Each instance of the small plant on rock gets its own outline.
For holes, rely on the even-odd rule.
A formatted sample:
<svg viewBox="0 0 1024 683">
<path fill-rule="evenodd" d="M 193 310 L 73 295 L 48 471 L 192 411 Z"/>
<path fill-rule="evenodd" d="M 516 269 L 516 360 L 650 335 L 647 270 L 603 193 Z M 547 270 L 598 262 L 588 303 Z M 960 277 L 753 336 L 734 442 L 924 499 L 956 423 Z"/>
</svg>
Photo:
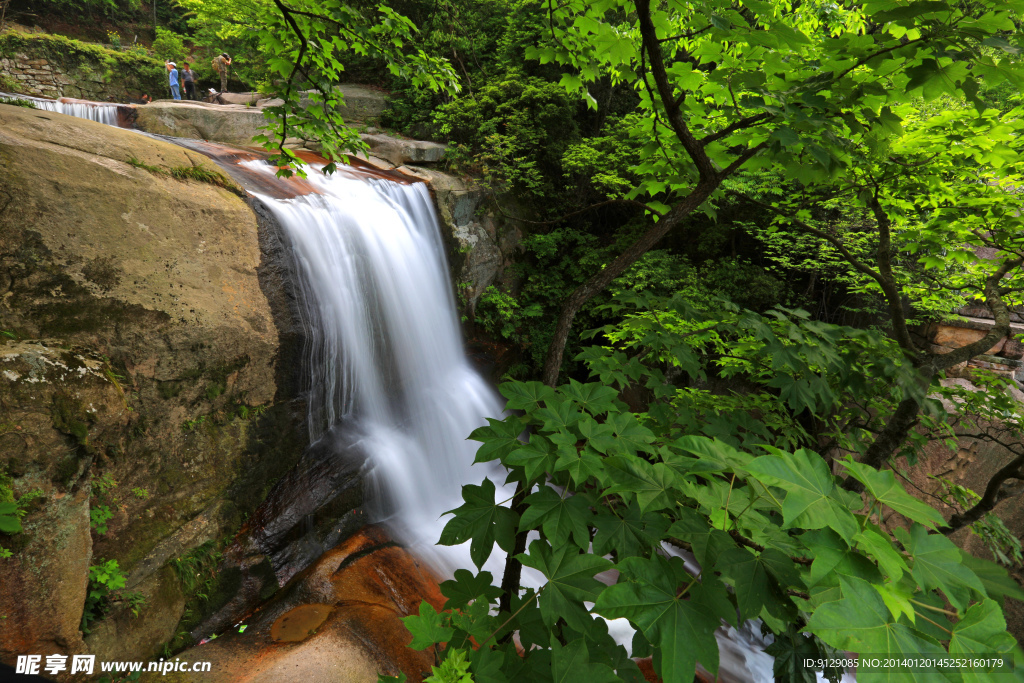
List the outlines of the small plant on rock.
<svg viewBox="0 0 1024 683">
<path fill-rule="evenodd" d="M 88 590 L 80 629 L 86 634 L 90 633 L 89 624 L 105 615 L 109 611 L 112 593 L 126 586 L 125 577 L 116 560 L 104 561 L 100 559 L 99 564 L 90 567 Z"/>
</svg>

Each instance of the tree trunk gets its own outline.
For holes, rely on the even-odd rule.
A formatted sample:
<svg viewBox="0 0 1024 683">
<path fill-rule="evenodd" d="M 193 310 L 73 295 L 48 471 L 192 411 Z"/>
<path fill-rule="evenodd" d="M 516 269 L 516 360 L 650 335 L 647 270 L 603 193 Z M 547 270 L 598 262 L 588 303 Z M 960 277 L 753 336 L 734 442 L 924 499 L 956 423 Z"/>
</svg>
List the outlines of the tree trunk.
<svg viewBox="0 0 1024 683">
<path fill-rule="evenodd" d="M 652 226 L 635 242 L 600 271 L 576 289 L 563 303 L 556 325 L 555 334 L 549 346 L 543 373 L 543 382 L 552 387 L 557 384 L 565 348 L 575 315 L 586 302 L 599 293 L 666 235 L 669 231 L 687 217 L 707 199 L 720 183 L 719 177 L 700 183 L 678 204 Z"/>
</svg>

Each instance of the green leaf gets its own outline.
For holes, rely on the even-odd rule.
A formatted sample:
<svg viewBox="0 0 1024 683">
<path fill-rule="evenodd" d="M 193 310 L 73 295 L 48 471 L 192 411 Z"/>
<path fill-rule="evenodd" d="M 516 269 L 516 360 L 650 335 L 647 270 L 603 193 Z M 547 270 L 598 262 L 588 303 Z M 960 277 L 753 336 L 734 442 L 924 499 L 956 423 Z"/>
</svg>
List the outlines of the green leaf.
<svg viewBox="0 0 1024 683">
<path fill-rule="evenodd" d="M 787 493 L 782 504 L 784 528 L 802 527 L 808 529 L 817 529 L 828 526 L 844 537 L 852 537 L 859 529 L 853 514 L 833 497 L 834 479 L 823 459 L 815 453 L 801 449 L 792 454 L 773 449 L 779 454 L 758 457 L 747 466 L 748 470 L 764 483 L 781 488 Z"/>
<path fill-rule="evenodd" d="M 539 491 L 527 497 L 524 502 L 527 506 L 520 521 L 519 530 L 523 531 L 540 527 L 552 545 L 560 546 L 566 543 L 571 536 L 575 544 L 583 550 L 590 546 L 590 537 L 588 525 L 593 516 L 588 504 L 581 496 L 575 496 L 566 492 L 561 496 L 553 489 L 547 486 L 542 486 Z"/>
<path fill-rule="evenodd" d="M 441 534 L 439 545 L 457 545 L 471 539 L 470 557 L 479 569 L 491 554 L 495 541 L 505 552 L 512 552 L 516 530 L 517 515 L 508 508 L 495 504 L 495 488 L 492 482 L 485 478 L 480 486 L 470 485 L 463 486 L 462 493 L 465 503 L 458 508 L 448 512 L 455 515 L 446 525 Z"/>
<path fill-rule="evenodd" d="M 577 426 L 583 437 L 587 439 L 588 445 L 601 453 L 607 453 L 614 448 L 616 444 L 616 440 L 613 434 L 611 426 L 604 424 L 600 424 L 590 418 L 585 418 L 579 422 Z"/>
<path fill-rule="evenodd" d="M 534 411 L 531 415 L 535 418 L 543 421 L 543 430 L 550 432 L 557 432 L 566 430 L 583 418 L 583 414 L 575 408 L 571 401 L 564 401 L 558 402 L 548 401 L 547 406 Z"/>
<path fill-rule="evenodd" d="M 804 660 L 808 658 L 817 658 L 821 655 L 812 638 L 798 633 L 785 633 L 777 636 L 773 643 L 765 648 L 764 652 L 774 657 L 773 670 L 776 681 L 784 681 L 788 683 L 816 683 L 817 679 L 814 669 L 804 666 Z"/>
<path fill-rule="evenodd" d="M 1016 600 L 1024 601 L 1024 591 L 1009 575 L 1005 568 L 995 563 L 975 557 L 966 552 L 961 551 L 962 563 L 974 572 L 984 586 L 986 595 L 1000 604 L 1006 596 Z"/>
<path fill-rule="evenodd" d="M 476 575 L 465 569 L 457 569 L 454 573 L 454 579 L 445 581 L 439 585 L 443 595 L 448 599 L 444 606 L 445 609 L 458 609 L 481 597 L 489 602 L 498 598 L 502 593 L 501 589 L 492 585 L 493 577 L 490 572 L 484 571 Z"/>
<path fill-rule="evenodd" d="M 762 610 L 769 593 L 769 574 L 756 554 L 745 548 L 735 547 L 726 551 L 719 556 L 716 566 L 731 582 L 734 588 L 737 600 L 737 605 L 744 620 L 756 617 Z"/>
<path fill-rule="evenodd" d="M 615 403 L 619 394 L 612 388 L 596 382 L 583 384 L 570 379 L 569 384 L 560 388 L 564 395 L 572 399 L 581 407 L 592 415 L 597 416 L 615 410 Z"/>
<path fill-rule="evenodd" d="M 662 463 L 651 464 L 638 457 L 615 456 L 606 459 L 607 472 L 614 483 L 605 493 L 635 494 L 642 511 L 662 509 L 674 505 L 675 487 L 678 477 L 669 467 Z"/>
<path fill-rule="evenodd" d="M 501 461 L 508 467 L 520 466 L 524 468 L 528 483 L 542 477 L 547 473 L 553 470 L 555 462 L 554 448 L 550 440 L 537 434 L 532 434 L 528 443 L 512 451 Z"/>
<path fill-rule="evenodd" d="M 448 614 L 438 613 L 427 601 L 422 601 L 419 610 L 419 614 L 401 618 L 406 627 L 413 635 L 413 639 L 409 646 L 413 649 L 422 650 L 437 643 L 448 642 L 454 634 L 454 629 L 444 625 L 447 619 Z"/>
<path fill-rule="evenodd" d="M 623 455 L 634 455 L 639 451 L 652 451 L 649 445 L 655 438 L 653 432 L 640 424 L 632 413 L 617 413 L 609 416 L 607 423 L 611 427 L 616 438 L 615 451 Z"/>
<path fill-rule="evenodd" d="M 943 591 L 950 603 L 959 610 L 963 610 L 969 601 L 972 589 L 984 594 L 984 587 L 973 571 L 963 565 L 961 551 L 943 534 L 929 534 L 924 527 L 915 524 L 909 533 L 901 528 L 897 528 L 895 533 L 913 557 L 912 575 L 922 589 L 927 590 L 939 589 Z"/>
<path fill-rule="evenodd" d="M 619 558 L 623 558 L 644 553 L 659 544 L 668 527 L 668 522 L 662 515 L 651 513 L 643 513 L 635 503 L 617 510 L 618 515 L 600 511 L 594 521 L 597 532 L 593 540 L 595 553 L 602 556 L 614 550 Z"/>
<path fill-rule="evenodd" d="M 592 620 L 583 605 L 583 601 L 595 601 L 605 585 L 594 579 L 594 575 L 612 568 L 611 562 L 595 555 L 580 552 L 570 546 L 561 546 L 553 551 L 547 543 L 535 541 L 530 544 L 529 554 L 517 556 L 523 565 L 539 570 L 548 580 L 539 597 L 540 610 L 547 624 L 552 625 L 562 617 L 574 628 L 583 632 L 591 625 Z"/>
<path fill-rule="evenodd" d="M 528 412 L 536 410 L 541 402 L 547 402 L 555 397 L 555 391 L 550 387 L 540 382 L 533 381 L 529 382 L 522 382 L 515 381 L 502 383 L 498 388 L 500 393 L 508 400 L 507 408 L 513 410 L 524 410 Z"/>
<path fill-rule="evenodd" d="M 937 644 L 905 624 L 895 622 L 881 597 L 868 582 L 852 577 L 840 577 L 842 596 L 840 600 L 823 603 L 813 613 L 807 623 L 807 629 L 833 647 L 841 650 L 882 655 L 942 655 L 946 652 Z"/>
<path fill-rule="evenodd" d="M 999 605 L 992 600 L 985 600 L 970 607 L 961 620 L 954 625 L 949 644 L 950 655 L 981 656 L 996 654 L 1009 655 L 1012 662 L 1012 653 L 1017 641 L 1007 632 L 1007 626 Z M 963 671 L 965 682 L 989 680 L 987 676 L 981 676 L 980 672 Z M 998 672 L 999 668 L 992 668 Z"/>
<path fill-rule="evenodd" d="M 864 484 L 868 491 L 876 500 L 909 519 L 934 529 L 945 524 L 944 518 L 933 508 L 910 495 L 897 481 L 891 470 L 878 470 L 868 465 L 850 460 L 840 461 L 855 479 Z"/>
<path fill-rule="evenodd" d="M 669 535 L 676 537 L 690 544 L 695 557 L 702 566 L 711 566 L 717 563 L 717 558 L 725 551 L 736 546 L 735 541 L 726 533 L 709 525 L 705 518 L 694 511 L 687 508 L 683 508 L 676 511 L 680 518 L 669 529 Z"/>
<path fill-rule="evenodd" d="M 676 448 L 696 455 L 701 461 L 716 465 L 720 469 L 744 469 L 755 458 L 751 455 L 740 451 L 721 440 L 700 436 L 688 435 L 675 440 L 672 445 Z"/>
<path fill-rule="evenodd" d="M 17 514 L 17 504 L 12 502 L 0 503 L 0 532 L 8 534 L 18 533 L 22 531 L 22 527 L 20 519 Z"/>
<path fill-rule="evenodd" d="M 721 623 L 717 615 L 706 611 L 684 599 L 681 588 L 676 583 L 679 572 L 669 569 L 669 561 L 659 556 L 649 560 L 635 557 L 616 565 L 626 578 L 602 592 L 595 605 L 595 611 L 607 618 L 627 618 L 652 642 L 658 645 L 656 662 L 661 676 L 666 683 L 692 683 L 697 661 L 714 674 L 718 670 L 718 646 L 713 633 Z M 691 579 L 690 587 L 697 582 Z"/>
<path fill-rule="evenodd" d="M 859 548 L 873 556 L 891 581 L 898 582 L 907 568 L 907 564 L 903 557 L 894 547 L 887 535 L 883 536 L 879 529 L 866 528 L 851 539 Z"/>
<path fill-rule="evenodd" d="M 585 639 L 581 638 L 572 641 L 563 647 L 553 636 L 551 641 L 552 657 L 552 675 L 554 683 L 616 683 L 619 679 L 608 665 L 600 663 L 591 662 Z"/>
<path fill-rule="evenodd" d="M 554 471 L 567 471 L 577 487 L 582 487 L 592 476 L 600 481 L 603 477 L 605 469 L 603 460 L 594 450 L 588 447 L 578 450 L 574 446 L 569 447 L 560 447 L 557 452 L 558 456 L 554 466 Z"/>
<path fill-rule="evenodd" d="M 511 416 L 502 421 L 488 418 L 489 426 L 477 428 L 468 438 L 483 444 L 478 450 L 474 462 L 479 463 L 486 462 L 505 457 L 514 450 L 522 446 L 519 436 L 524 429 L 516 416 Z"/>
</svg>

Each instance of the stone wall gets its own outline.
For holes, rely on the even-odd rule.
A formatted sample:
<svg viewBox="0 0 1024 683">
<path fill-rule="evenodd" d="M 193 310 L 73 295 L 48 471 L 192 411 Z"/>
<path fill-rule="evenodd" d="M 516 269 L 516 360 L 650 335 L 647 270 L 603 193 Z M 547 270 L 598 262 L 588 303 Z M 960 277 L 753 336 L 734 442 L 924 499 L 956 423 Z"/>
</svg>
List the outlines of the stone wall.
<svg viewBox="0 0 1024 683">
<path fill-rule="evenodd" d="M 164 67 L 160 61 L 144 55 L 124 53 L 60 36 L 8 32 L 0 35 L 0 91 L 8 90 L 20 93 L 53 98 L 68 97 L 102 101 L 126 102 L 140 97 L 144 91 L 161 97 L 165 84 Z"/>
</svg>

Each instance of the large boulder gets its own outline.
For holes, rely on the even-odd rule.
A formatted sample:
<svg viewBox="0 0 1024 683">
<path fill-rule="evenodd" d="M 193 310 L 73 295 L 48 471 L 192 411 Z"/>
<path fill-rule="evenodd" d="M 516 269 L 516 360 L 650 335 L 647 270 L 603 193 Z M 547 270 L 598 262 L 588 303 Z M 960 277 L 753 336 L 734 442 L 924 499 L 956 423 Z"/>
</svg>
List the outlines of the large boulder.
<svg viewBox="0 0 1024 683">
<path fill-rule="evenodd" d="M 442 160 L 446 151 L 446 145 L 435 142 L 398 138 L 382 134 L 361 134 L 361 138 L 369 147 L 369 154 L 384 159 L 396 166 L 411 164 L 436 163 Z"/>
<path fill-rule="evenodd" d="M 252 146 L 252 138 L 262 131 L 258 130 L 267 123 L 261 109 L 240 104 L 222 105 L 191 101 L 171 101 L 161 100 L 137 108 L 138 115 L 135 124 L 138 129 L 151 133 L 176 137 L 210 140 L 242 146 Z"/>
<path fill-rule="evenodd" d="M 343 95 L 344 104 L 339 108 L 339 112 L 347 122 L 364 124 L 376 122 L 384 111 L 390 107 L 389 96 L 384 92 L 368 86 L 349 84 L 343 84 L 334 87 Z M 310 100 L 309 96 L 313 91 L 306 91 L 301 94 L 301 102 L 304 107 Z"/>
<path fill-rule="evenodd" d="M 378 674 L 395 676 L 404 671 L 411 683 L 418 683 L 434 661 L 431 651 L 417 652 L 407 648 L 412 639 L 400 618 L 418 613 L 423 599 L 439 610 L 445 601 L 429 568 L 391 541 L 380 528 L 368 527 L 322 556 L 314 565 L 296 576 L 270 601 L 247 618 L 244 632 L 232 632 L 179 655 L 183 662 L 210 662 L 210 672 L 197 675 L 173 673 L 159 680 L 213 683 L 277 683 L 281 681 L 376 683 Z"/>
<path fill-rule="evenodd" d="M 303 406 L 289 402 L 299 391 L 295 377 L 301 345 L 287 294 L 285 257 L 270 228 L 210 160 L 195 152 L 129 131 L 48 112 L 0 104 L 0 374 L 0 493 L 27 501 L 23 533 L 0 536 L 0 544 L 14 554 L 0 565 L 0 661 L 9 662 L 18 654 L 91 652 L 108 659 L 144 659 L 174 636 L 186 599 L 203 604 L 166 566 L 199 546 L 218 547 L 298 459 L 306 444 Z M 79 632 L 89 568 L 101 560 L 117 560 L 131 590 L 153 607 L 131 615 L 130 600 L 115 601 L 93 624 L 88 646 Z"/>
</svg>

